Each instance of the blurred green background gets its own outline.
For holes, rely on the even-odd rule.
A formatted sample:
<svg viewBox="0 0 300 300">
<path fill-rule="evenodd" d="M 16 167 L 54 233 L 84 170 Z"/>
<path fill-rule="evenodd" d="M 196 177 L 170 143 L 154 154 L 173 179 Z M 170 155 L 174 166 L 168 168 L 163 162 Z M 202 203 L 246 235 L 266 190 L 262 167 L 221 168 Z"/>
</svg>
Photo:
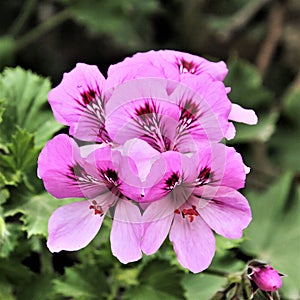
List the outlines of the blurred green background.
<svg viewBox="0 0 300 300">
<path fill-rule="evenodd" d="M 99 235 L 89 247 L 75 253 L 63 253 L 52 255 L 45 246 L 47 231 L 47 221 L 53 210 L 61 204 L 44 192 L 41 182 L 36 177 L 36 158 L 46 141 L 62 128 L 53 118 L 47 102 L 47 94 L 51 87 L 59 83 L 64 72 L 69 71 L 79 62 L 97 65 L 105 76 L 108 67 L 139 51 L 154 49 L 174 49 L 202 56 L 212 60 L 225 60 L 230 71 L 224 83 L 233 89 L 229 95 L 231 101 L 255 110 L 260 122 L 255 126 L 237 125 L 237 137 L 228 143 L 241 152 L 247 165 L 252 167 L 243 193 L 247 196 L 253 211 L 253 220 L 241 241 L 230 241 L 218 237 L 217 253 L 211 267 L 231 273 L 242 270 L 249 259 L 256 258 L 266 261 L 288 276 L 283 278 L 282 299 L 300 300 L 300 216 L 299 212 L 300 178 L 300 1 L 296 0 L 160 0 L 23 0 L 0 1 L 0 115 L 0 299 L 188 299 L 210 299 L 231 282 L 209 271 L 196 275 L 188 273 L 179 267 L 167 241 L 160 252 L 139 262 L 123 266 L 110 254 L 108 235 L 111 221 L 107 220 Z M 236 299 L 224 292 L 222 299 Z M 256 299 L 267 299 L 262 293 Z"/>
</svg>

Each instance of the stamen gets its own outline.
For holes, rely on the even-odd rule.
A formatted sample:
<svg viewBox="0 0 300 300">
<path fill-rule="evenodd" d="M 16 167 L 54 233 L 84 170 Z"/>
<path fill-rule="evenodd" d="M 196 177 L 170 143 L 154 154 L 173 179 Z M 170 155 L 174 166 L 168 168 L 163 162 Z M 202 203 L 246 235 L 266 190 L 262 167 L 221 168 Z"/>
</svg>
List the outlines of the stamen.
<svg viewBox="0 0 300 300">
<path fill-rule="evenodd" d="M 104 212 L 100 204 L 99 206 L 96 200 L 92 200 L 92 205 L 89 206 L 89 210 L 90 209 L 94 210 L 94 215 L 100 215 L 101 218 L 104 214 Z"/>
<path fill-rule="evenodd" d="M 176 214 L 181 214 L 182 218 L 188 217 L 189 222 L 193 222 L 195 218 L 195 217 L 199 216 L 199 214 L 196 208 L 196 206 L 192 205 L 191 208 L 185 208 L 180 211 L 180 209 L 175 209 L 174 212 Z"/>
</svg>

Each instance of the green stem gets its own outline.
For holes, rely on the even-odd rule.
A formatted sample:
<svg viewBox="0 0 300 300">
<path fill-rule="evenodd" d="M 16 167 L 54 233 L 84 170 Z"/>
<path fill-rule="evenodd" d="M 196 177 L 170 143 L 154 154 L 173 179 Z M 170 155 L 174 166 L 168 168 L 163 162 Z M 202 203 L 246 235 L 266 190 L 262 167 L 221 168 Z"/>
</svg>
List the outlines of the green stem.
<svg viewBox="0 0 300 300">
<path fill-rule="evenodd" d="M 203 272 L 204 273 L 214 275 L 221 277 L 227 277 L 231 274 L 230 273 L 220 270 L 208 269 Z"/>
<path fill-rule="evenodd" d="M 38 0 L 27 0 L 23 6 L 20 13 L 19 14 L 12 25 L 8 32 L 9 35 L 16 36 L 21 30 L 23 26 L 24 26 L 36 5 L 37 1 Z"/>
<path fill-rule="evenodd" d="M 64 10 L 51 17 L 44 22 L 39 25 L 26 34 L 18 40 L 16 42 L 16 51 L 18 51 L 26 47 L 34 41 L 41 37 L 42 36 L 46 33 L 59 25 L 69 18 L 71 17 L 70 11 L 67 9 Z"/>
</svg>

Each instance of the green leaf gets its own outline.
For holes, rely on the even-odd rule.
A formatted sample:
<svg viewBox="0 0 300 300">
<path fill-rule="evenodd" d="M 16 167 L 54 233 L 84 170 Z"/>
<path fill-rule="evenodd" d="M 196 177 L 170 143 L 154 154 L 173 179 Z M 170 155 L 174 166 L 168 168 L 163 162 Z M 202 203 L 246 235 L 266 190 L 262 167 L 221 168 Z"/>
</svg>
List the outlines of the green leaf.
<svg viewBox="0 0 300 300">
<path fill-rule="evenodd" d="M 47 227 L 49 218 L 56 208 L 74 201 L 74 199 L 67 199 L 59 200 L 47 193 L 45 193 L 38 195 L 25 195 L 23 199 L 19 199 L 20 203 L 17 203 L 9 207 L 5 212 L 5 216 L 12 216 L 18 213 L 22 214 L 21 220 L 23 221 L 23 228 L 27 233 L 29 239 L 33 235 L 39 234 L 47 237 L 48 233 Z"/>
<path fill-rule="evenodd" d="M 297 153 L 298 149 L 300 149 L 300 138 L 299 140 L 300 132 L 300 127 L 295 127 L 291 125 L 281 126 L 275 133 L 270 140 L 270 154 L 277 166 L 279 166 L 283 169 L 288 169 L 296 172 L 300 172 L 300 157 Z"/>
<path fill-rule="evenodd" d="M 7 149 L 8 147 L 8 154 L 0 154 L 0 165 L 11 168 L 16 171 L 21 170 L 19 171 L 25 170 L 32 167 L 36 165 L 37 157 L 39 150 L 34 147 L 34 135 L 27 132 L 27 131 L 17 127 L 16 133 L 11 138 L 12 142 L 8 144 Z"/>
<path fill-rule="evenodd" d="M 283 114 L 286 116 L 297 125 L 300 126 L 300 121 L 299 117 L 300 113 L 300 91 L 298 88 L 297 90 L 293 90 L 288 93 L 283 99 Z"/>
<path fill-rule="evenodd" d="M 251 224 L 245 231 L 246 238 L 242 246 L 244 251 L 253 255 L 260 260 L 268 262 L 275 268 L 281 272 L 288 275 L 288 277 L 283 278 L 283 285 L 282 290 L 285 296 L 294 299 L 300 296 L 299 285 L 300 287 L 300 263 L 299 259 L 300 223 L 299 213 L 300 199 L 300 188 L 298 187 L 294 192 L 294 201 L 291 195 L 291 191 L 293 191 L 293 174 L 289 172 L 282 175 L 280 179 L 272 184 L 269 189 L 263 193 L 251 192 L 247 192 L 247 197 L 252 208 L 253 219 Z"/>
<path fill-rule="evenodd" d="M 10 65 L 14 62 L 15 56 L 16 45 L 15 41 L 12 36 L 7 36 L 9 35 L 0 37 L 0 69 L 6 66 Z"/>
<path fill-rule="evenodd" d="M 46 141 L 50 139 L 55 132 L 59 130 L 63 126 L 56 122 L 49 108 L 47 101 L 47 96 L 50 89 L 50 81 L 33 73 L 30 71 L 26 71 L 19 67 L 15 68 L 6 68 L 0 77 L 0 98 L 5 100 L 3 106 L 5 110 L 2 116 L 4 121 L 0 124 L 0 141 L 9 141 L 17 126 L 23 129 L 25 129 L 30 133 L 35 133 L 35 137 L 36 145 L 39 147 L 43 146 Z"/>
<path fill-rule="evenodd" d="M 75 19 L 80 23 L 84 25 L 93 33 L 99 33 L 112 36 L 120 45 L 127 47 L 141 47 L 148 41 L 151 35 L 151 27 L 149 23 L 149 16 L 158 9 L 158 2 L 155 0 L 146 1 L 132 0 L 112 0 L 108 1 L 102 0 L 89 0 L 85 1 L 69 0 L 60 0 L 67 5 L 68 5 Z"/>
<path fill-rule="evenodd" d="M 16 223 L 5 223 L 1 216 L 0 218 L 0 223 L 2 223 L 2 225 L 0 224 L 2 228 L 0 233 L 0 257 L 8 257 L 13 250 L 14 250 L 18 243 L 18 239 L 20 236 L 21 231 L 21 227 L 20 224 Z"/>
<path fill-rule="evenodd" d="M 221 277 L 202 273 L 199 274 L 186 274 L 183 280 L 183 286 L 185 289 L 185 296 L 187 300 L 191 300 L 208 299 L 212 298 L 217 291 L 222 290 L 222 287 L 227 283 L 227 279 L 225 277 Z"/>
<path fill-rule="evenodd" d="M 258 124 L 251 126 L 245 124 L 237 123 L 235 125 L 236 131 L 236 135 L 233 140 L 228 142 L 229 144 L 238 143 L 242 143 L 254 141 L 258 141 L 265 142 L 269 140 L 274 132 L 276 128 L 276 123 L 278 119 L 278 112 L 273 112 L 266 115 L 260 115 L 258 118 Z"/>
<path fill-rule="evenodd" d="M 263 107 L 269 104 L 273 101 L 273 96 L 271 92 L 263 86 L 261 78 L 255 66 L 247 62 L 240 59 L 234 59 L 228 62 L 228 66 L 229 72 L 225 80 L 225 85 L 231 87 L 231 91 L 229 97 L 233 103 L 237 103 L 247 108 L 251 108 L 255 109 Z"/>
<path fill-rule="evenodd" d="M 13 292 L 13 286 L 9 283 L 4 281 L 0 281 L 0 299 L 11 300 L 15 300 L 15 298 Z"/>
<path fill-rule="evenodd" d="M 77 300 L 94 299 L 104 299 L 104 295 L 108 293 L 108 287 L 104 273 L 95 265 L 84 264 L 86 265 L 77 265 L 71 268 L 66 268 L 64 276 L 61 278 L 53 280 L 53 287 L 55 292 L 60 295 L 66 297 L 71 297 Z"/>
<path fill-rule="evenodd" d="M 140 280 L 139 285 L 133 287 L 126 291 L 124 295 L 125 299 L 139 300 L 140 299 L 183 299 L 183 289 L 181 285 L 181 281 L 183 273 L 173 266 L 170 265 L 167 261 L 159 260 L 155 260 L 149 262 L 142 270 L 139 276 Z"/>
</svg>

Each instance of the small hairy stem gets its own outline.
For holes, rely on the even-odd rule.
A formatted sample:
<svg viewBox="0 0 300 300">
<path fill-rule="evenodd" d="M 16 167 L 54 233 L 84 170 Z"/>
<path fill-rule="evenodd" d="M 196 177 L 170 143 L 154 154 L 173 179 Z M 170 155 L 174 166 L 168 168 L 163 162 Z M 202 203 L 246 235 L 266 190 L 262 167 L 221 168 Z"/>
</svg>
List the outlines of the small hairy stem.
<svg viewBox="0 0 300 300">
<path fill-rule="evenodd" d="M 208 269 L 204 271 L 204 273 L 214 275 L 221 277 L 227 277 L 231 274 L 230 273 L 220 270 L 210 269 Z"/>
<path fill-rule="evenodd" d="M 26 34 L 23 37 L 16 41 L 16 50 L 18 51 L 26 47 L 34 41 L 36 40 L 46 33 L 59 25 L 71 17 L 70 11 L 67 9 L 64 10 L 51 17 L 41 24 L 36 27 Z"/>
<path fill-rule="evenodd" d="M 15 20 L 11 27 L 8 31 L 8 34 L 14 36 L 18 35 L 22 28 L 25 24 L 36 6 L 37 0 L 27 0 L 24 4 L 19 14 Z"/>
</svg>

